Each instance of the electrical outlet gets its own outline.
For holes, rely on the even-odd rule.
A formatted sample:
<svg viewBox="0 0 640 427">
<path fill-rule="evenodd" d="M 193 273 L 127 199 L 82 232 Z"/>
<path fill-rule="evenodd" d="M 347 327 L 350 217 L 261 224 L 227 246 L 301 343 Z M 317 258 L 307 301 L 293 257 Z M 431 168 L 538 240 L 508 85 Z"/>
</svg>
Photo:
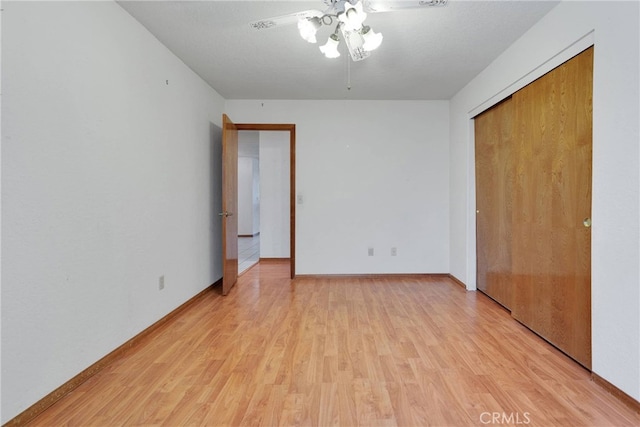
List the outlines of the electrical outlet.
<svg viewBox="0 0 640 427">
<path fill-rule="evenodd" d="M 397 256 L 397 249 L 396 247 L 392 247 L 390 252 L 391 254 L 391 256 Z"/>
<path fill-rule="evenodd" d="M 159 277 L 159 290 L 163 290 L 165 286 L 165 276 L 163 275 Z"/>
<path fill-rule="evenodd" d="M 369 247 L 368 250 L 368 256 L 373 256 L 374 254 L 374 249 L 373 247 Z"/>
</svg>

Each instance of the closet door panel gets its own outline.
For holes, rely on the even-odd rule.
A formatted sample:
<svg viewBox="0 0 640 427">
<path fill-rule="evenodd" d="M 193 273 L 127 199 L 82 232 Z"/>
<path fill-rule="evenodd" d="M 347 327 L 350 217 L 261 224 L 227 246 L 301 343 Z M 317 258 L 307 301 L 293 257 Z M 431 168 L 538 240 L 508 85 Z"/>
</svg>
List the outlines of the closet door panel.
<svg viewBox="0 0 640 427">
<path fill-rule="evenodd" d="M 477 274 L 477 287 L 496 301 L 508 308 L 512 306 L 511 259 L 511 240 L 513 164 L 512 155 L 513 135 L 513 120 L 514 116 L 512 100 L 509 98 L 475 118 L 476 216 Z"/>
<path fill-rule="evenodd" d="M 591 235 L 588 220 L 591 214 L 592 114 L 592 86 L 593 48 L 590 48 L 519 91 L 513 95 L 516 127 L 515 131 L 514 157 L 515 175 L 512 217 L 513 225 L 512 262 L 514 278 L 514 294 L 512 315 L 586 367 L 591 367 Z"/>
</svg>

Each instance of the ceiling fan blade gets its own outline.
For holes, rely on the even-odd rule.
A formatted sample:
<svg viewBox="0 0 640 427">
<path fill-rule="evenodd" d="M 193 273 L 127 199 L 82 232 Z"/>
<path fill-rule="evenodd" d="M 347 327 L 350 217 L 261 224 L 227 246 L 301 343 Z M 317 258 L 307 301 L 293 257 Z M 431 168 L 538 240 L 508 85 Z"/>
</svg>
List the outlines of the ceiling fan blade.
<svg viewBox="0 0 640 427">
<path fill-rule="evenodd" d="M 362 0 L 364 10 L 368 13 L 389 12 L 408 9 L 429 9 L 429 8 L 446 6 L 449 0 Z"/>
<path fill-rule="evenodd" d="M 359 32 L 347 30 L 341 25 L 341 31 L 346 45 L 353 61 L 360 61 L 365 59 L 371 55 L 371 52 L 365 50 L 363 47 L 364 40 Z"/>
<path fill-rule="evenodd" d="M 318 10 L 307 10 L 289 14 L 265 19 L 252 22 L 249 25 L 254 29 L 259 30 L 272 28 L 278 26 L 293 24 L 295 24 L 301 19 L 313 17 L 319 17 L 323 16 L 323 12 Z"/>
</svg>

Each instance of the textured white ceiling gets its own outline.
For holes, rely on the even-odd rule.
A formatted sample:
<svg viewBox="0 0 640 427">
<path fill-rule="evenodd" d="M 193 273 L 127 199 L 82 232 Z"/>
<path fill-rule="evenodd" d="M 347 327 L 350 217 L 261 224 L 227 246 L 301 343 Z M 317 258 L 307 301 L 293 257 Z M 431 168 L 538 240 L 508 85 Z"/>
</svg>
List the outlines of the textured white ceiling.
<svg viewBox="0 0 640 427">
<path fill-rule="evenodd" d="M 364 61 L 350 62 L 351 90 L 347 90 L 348 54 L 341 43 L 342 57 L 333 60 L 325 58 L 318 49 L 333 29 L 324 27 L 318 32 L 318 44 L 309 44 L 300 37 L 295 24 L 263 30 L 251 29 L 249 22 L 309 9 L 326 10 L 323 1 L 238 1 L 122 1 L 118 3 L 226 99 L 317 99 L 440 100 L 449 99 L 552 8 L 557 5 L 559 1 L 470 1 L 452 0 L 444 7 L 369 14 L 366 23 L 384 36 L 383 45 Z"/>
</svg>

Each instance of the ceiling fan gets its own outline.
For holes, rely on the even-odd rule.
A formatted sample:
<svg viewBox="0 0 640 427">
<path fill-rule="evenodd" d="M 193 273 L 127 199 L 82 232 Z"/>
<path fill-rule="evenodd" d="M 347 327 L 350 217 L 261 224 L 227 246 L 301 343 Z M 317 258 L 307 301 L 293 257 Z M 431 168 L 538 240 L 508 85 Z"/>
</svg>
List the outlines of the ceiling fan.
<svg viewBox="0 0 640 427">
<path fill-rule="evenodd" d="M 449 0 L 323 0 L 327 7 L 325 11 L 315 10 L 307 10 L 289 14 L 251 22 L 250 26 L 254 29 L 261 30 L 297 23 L 301 37 L 312 44 L 317 42 L 316 33 L 323 26 L 336 25 L 334 31 L 329 37 L 325 45 L 319 47 L 320 51 L 328 58 L 336 58 L 340 56 L 338 49 L 341 34 L 353 61 L 359 61 L 367 58 L 382 42 L 382 34 L 374 32 L 370 26 L 363 24 L 368 13 L 390 12 L 407 9 L 422 9 L 445 6 Z"/>
</svg>

